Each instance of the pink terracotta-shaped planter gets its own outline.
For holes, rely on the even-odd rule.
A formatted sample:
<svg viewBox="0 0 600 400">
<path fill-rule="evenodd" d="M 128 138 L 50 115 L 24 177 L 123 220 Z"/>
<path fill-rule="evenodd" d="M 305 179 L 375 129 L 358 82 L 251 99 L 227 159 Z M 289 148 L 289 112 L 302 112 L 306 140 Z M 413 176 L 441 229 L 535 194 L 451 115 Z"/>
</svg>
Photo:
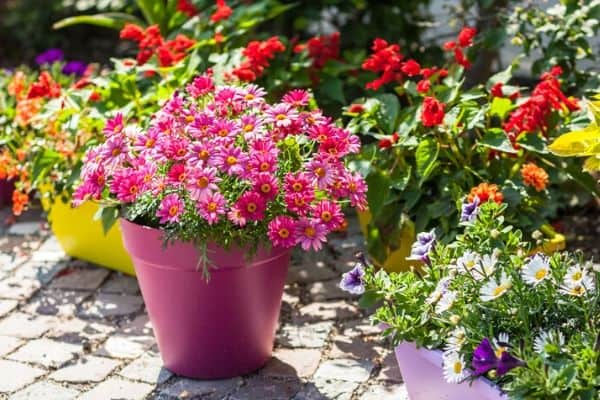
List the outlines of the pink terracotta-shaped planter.
<svg viewBox="0 0 600 400">
<path fill-rule="evenodd" d="M 12 201 L 12 196 L 14 189 L 14 180 L 0 179 L 0 207 L 10 205 Z"/>
<path fill-rule="evenodd" d="M 161 230 L 140 226 L 122 219 L 121 224 L 124 245 L 131 256 L 165 367 L 180 375 L 194 378 L 211 379 L 225 378 L 242 375 L 257 370 L 270 359 L 277 325 L 284 285 L 290 258 L 290 250 L 273 248 L 270 252 L 262 249 L 249 261 L 245 249 L 233 248 L 226 250 L 214 245 L 208 245 L 209 260 L 218 268 L 211 269 L 210 281 L 206 282 L 197 268 L 200 253 L 192 243 L 177 242 L 164 248 Z"/>
<path fill-rule="evenodd" d="M 405 386 L 411 400 L 504 400 L 508 399 L 498 388 L 482 378 L 476 380 L 471 383 L 469 381 L 459 384 L 447 383 L 444 378 L 442 367 L 442 352 L 421 348 L 417 348 L 413 342 L 403 342 L 396 347 L 395 352 Z"/>
</svg>

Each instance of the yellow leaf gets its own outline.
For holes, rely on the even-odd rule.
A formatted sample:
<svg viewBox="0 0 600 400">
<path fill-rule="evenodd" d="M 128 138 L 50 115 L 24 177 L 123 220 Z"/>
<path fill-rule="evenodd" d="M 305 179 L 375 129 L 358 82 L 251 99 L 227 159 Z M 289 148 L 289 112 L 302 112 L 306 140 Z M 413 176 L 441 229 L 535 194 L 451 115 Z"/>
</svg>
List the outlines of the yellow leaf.
<svg viewBox="0 0 600 400">
<path fill-rule="evenodd" d="M 600 171 L 600 155 L 596 155 L 596 156 L 589 157 L 585 162 L 583 168 L 584 171 L 589 172 L 593 172 Z"/>
<path fill-rule="evenodd" d="M 600 127 L 594 125 L 590 125 L 584 129 L 567 133 L 557 138 L 549 147 L 550 151 L 560 156 L 582 156 L 591 155 L 593 145 L 594 146 L 600 142 Z"/>
</svg>

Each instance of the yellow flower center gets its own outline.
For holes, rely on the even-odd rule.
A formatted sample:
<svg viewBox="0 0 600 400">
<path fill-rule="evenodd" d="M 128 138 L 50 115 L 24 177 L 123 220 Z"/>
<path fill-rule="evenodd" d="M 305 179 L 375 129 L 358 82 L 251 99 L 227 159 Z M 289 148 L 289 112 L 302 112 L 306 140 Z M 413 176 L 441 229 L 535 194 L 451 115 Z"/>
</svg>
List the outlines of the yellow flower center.
<svg viewBox="0 0 600 400">
<path fill-rule="evenodd" d="M 265 183 L 261 185 L 261 191 L 264 193 L 270 193 L 271 191 L 271 185 L 267 183 Z"/>
<path fill-rule="evenodd" d="M 179 207 L 175 205 L 169 208 L 169 214 L 170 216 L 174 216 L 178 213 L 179 209 Z"/>
<path fill-rule="evenodd" d="M 208 178 L 204 176 L 203 176 L 198 179 L 197 184 L 199 188 L 205 188 L 208 186 L 209 182 Z"/>
<path fill-rule="evenodd" d="M 186 149 L 182 148 L 177 151 L 177 155 L 180 157 L 184 156 L 187 152 Z"/>
<path fill-rule="evenodd" d="M 129 191 L 130 195 L 131 193 L 132 195 L 137 193 L 139 189 L 136 185 L 134 185 L 130 187 Z"/>
<path fill-rule="evenodd" d="M 211 202 L 207 204 L 207 209 L 209 212 L 213 212 L 217 210 L 217 203 L 215 202 Z"/>
<path fill-rule="evenodd" d="M 297 182 L 293 184 L 292 187 L 295 192 L 299 192 L 303 190 L 303 185 L 301 183 Z"/>
<path fill-rule="evenodd" d="M 115 157 L 118 156 L 121 152 L 121 150 L 119 148 L 114 148 L 116 149 L 113 149 L 111 154 L 113 154 L 111 155 Z"/>
<path fill-rule="evenodd" d="M 284 228 L 280 228 L 282 229 L 279 229 L 278 233 L 281 238 L 288 238 L 290 233 L 288 229 Z"/>
<path fill-rule="evenodd" d="M 252 213 L 256 211 L 257 207 L 255 203 L 249 203 L 247 206 L 247 211 Z"/>
<path fill-rule="evenodd" d="M 547 270 L 545 269 L 539 269 L 535 274 L 535 279 L 539 281 L 543 279 L 547 276 Z"/>
<path fill-rule="evenodd" d="M 254 99 L 255 97 L 256 96 L 251 93 L 247 93 L 244 98 L 245 100 L 249 101 Z"/>
<path fill-rule="evenodd" d="M 150 148 L 154 146 L 155 142 L 155 140 L 150 138 L 146 140 L 145 146 L 146 148 Z"/>
<path fill-rule="evenodd" d="M 309 226 L 305 228 L 304 232 L 307 237 L 312 238 L 316 235 L 316 232 L 314 228 L 310 226 Z"/>
<path fill-rule="evenodd" d="M 572 274 L 572 280 L 577 281 L 581 280 L 582 276 L 582 272 L 580 271 L 576 271 L 576 272 Z"/>
<path fill-rule="evenodd" d="M 209 153 L 207 150 L 201 150 L 198 155 L 199 159 L 202 159 L 200 160 L 204 161 L 208 160 L 210 154 Z"/>
<path fill-rule="evenodd" d="M 454 373 L 459 374 L 462 372 L 463 368 L 463 366 L 461 362 L 460 361 L 456 361 L 453 366 Z"/>
<path fill-rule="evenodd" d="M 268 171 L 270 166 L 267 162 L 262 162 L 260 165 L 260 170 L 263 172 Z"/>
<path fill-rule="evenodd" d="M 328 211 L 323 211 L 321 214 L 321 219 L 326 222 L 327 222 L 331 221 L 332 217 L 332 214 Z"/>
<path fill-rule="evenodd" d="M 316 173 L 318 177 L 323 178 L 325 176 L 325 172 L 324 168 L 320 167 L 319 167 L 315 169 L 315 173 Z"/>
<path fill-rule="evenodd" d="M 194 117 L 193 115 L 187 115 L 185 118 L 186 122 L 189 123 L 193 122 L 195 118 Z"/>
<path fill-rule="evenodd" d="M 281 121 L 286 119 L 286 115 L 284 114 L 279 114 L 276 116 L 276 120 Z"/>
<path fill-rule="evenodd" d="M 254 129 L 254 125 L 252 124 L 246 124 L 243 129 L 246 132 L 250 132 Z"/>
<path fill-rule="evenodd" d="M 493 294 L 495 297 L 499 296 L 505 292 L 507 288 L 505 286 L 501 285 L 494 289 Z"/>
<path fill-rule="evenodd" d="M 238 161 L 236 157 L 232 156 L 228 156 L 226 160 L 227 164 L 231 166 L 231 165 L 235 165 L 237 162 Z"/>
<path fill-rule="evenodd" d="M 228 135 L 229 131 L 225 129 L 221 129 L 218 133 L 219 136 L 224 137 Z"/>
</svg>

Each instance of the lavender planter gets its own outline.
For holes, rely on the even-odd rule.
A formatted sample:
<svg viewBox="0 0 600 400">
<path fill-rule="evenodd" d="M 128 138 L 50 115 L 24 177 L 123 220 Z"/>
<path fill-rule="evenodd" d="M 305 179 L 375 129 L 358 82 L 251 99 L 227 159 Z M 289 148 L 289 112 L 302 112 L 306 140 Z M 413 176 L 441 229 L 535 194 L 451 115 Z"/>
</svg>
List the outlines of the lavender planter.
<svg viewBox="0 0 600 400">
<path fill-rule="evenodd" d="M 211 270 L 211 279 L 207 283 L 196 269 L 200 254 L 193 244 L 178 242 L 163 249 L 161 231 L 120 220 L 124 245 L 131 255 L 142 293 L 165 367 L 176 373 L 187 377 L 209 379 L 226 378 L 245 374 L 258 369 L 270 359 L 290 256 L 290 250 L 273 249 L 269 252 L 262 249 L 248 262 L 246 249 L 234 248 L 227 251 L 214 245 L 208 245 L 209 260 L 218 268 Z"/>
<path fill-rule="evenodd" d="M 0 179 L 0 207 L 3 206 L 10 205 L 12 201 L 12 196 L 14 189 L 14 180 Z"/>
<path fill-rule="evenodd" d="M 497 388 L 484 379 L 477 379 L 471 385 L 468 381 L 460 384 L 447 383 L 443 377 L 442 362 L 442 352 L 434 351 L 416 347 L 414 343 L 404 342 L 396 347 L 395 351 L 402 377 L 406 385 L 410 400 L 507 400 L 506 396 Z"/>
</svg>

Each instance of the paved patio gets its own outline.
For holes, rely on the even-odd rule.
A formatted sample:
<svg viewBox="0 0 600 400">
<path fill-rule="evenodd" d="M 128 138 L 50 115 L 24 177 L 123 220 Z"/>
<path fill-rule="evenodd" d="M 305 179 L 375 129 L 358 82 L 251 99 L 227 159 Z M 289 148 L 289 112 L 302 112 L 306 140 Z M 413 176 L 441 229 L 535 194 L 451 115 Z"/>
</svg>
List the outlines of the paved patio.
<svg viewBox="0 0 600 400">
<path fill-rule="evenodd" d="M 163 368 L 136 280 L 65 256 L 47 228 L 39 211 L 33 211 L 8 228 L 3 222 L 9 214 L 6 208 L 0 211 L 0 344 L 0 399 L 177 399 L 323 399 L 408 400 L 390 345 L 381 340 L 377 328 L 370 326 L 366 314 L 357 308 L 355 301 L 337 287 L 340 275 L 351 267 L 362 240 L 355 222 L 351 222 L 348 232 L 333 239 L 319 254 L 298 252 L 294 256 L 285 291 L 273 359 L 257 373 L 233 379 L 216 381 L 198 381 L 177 376 Z"/>
</svg>

